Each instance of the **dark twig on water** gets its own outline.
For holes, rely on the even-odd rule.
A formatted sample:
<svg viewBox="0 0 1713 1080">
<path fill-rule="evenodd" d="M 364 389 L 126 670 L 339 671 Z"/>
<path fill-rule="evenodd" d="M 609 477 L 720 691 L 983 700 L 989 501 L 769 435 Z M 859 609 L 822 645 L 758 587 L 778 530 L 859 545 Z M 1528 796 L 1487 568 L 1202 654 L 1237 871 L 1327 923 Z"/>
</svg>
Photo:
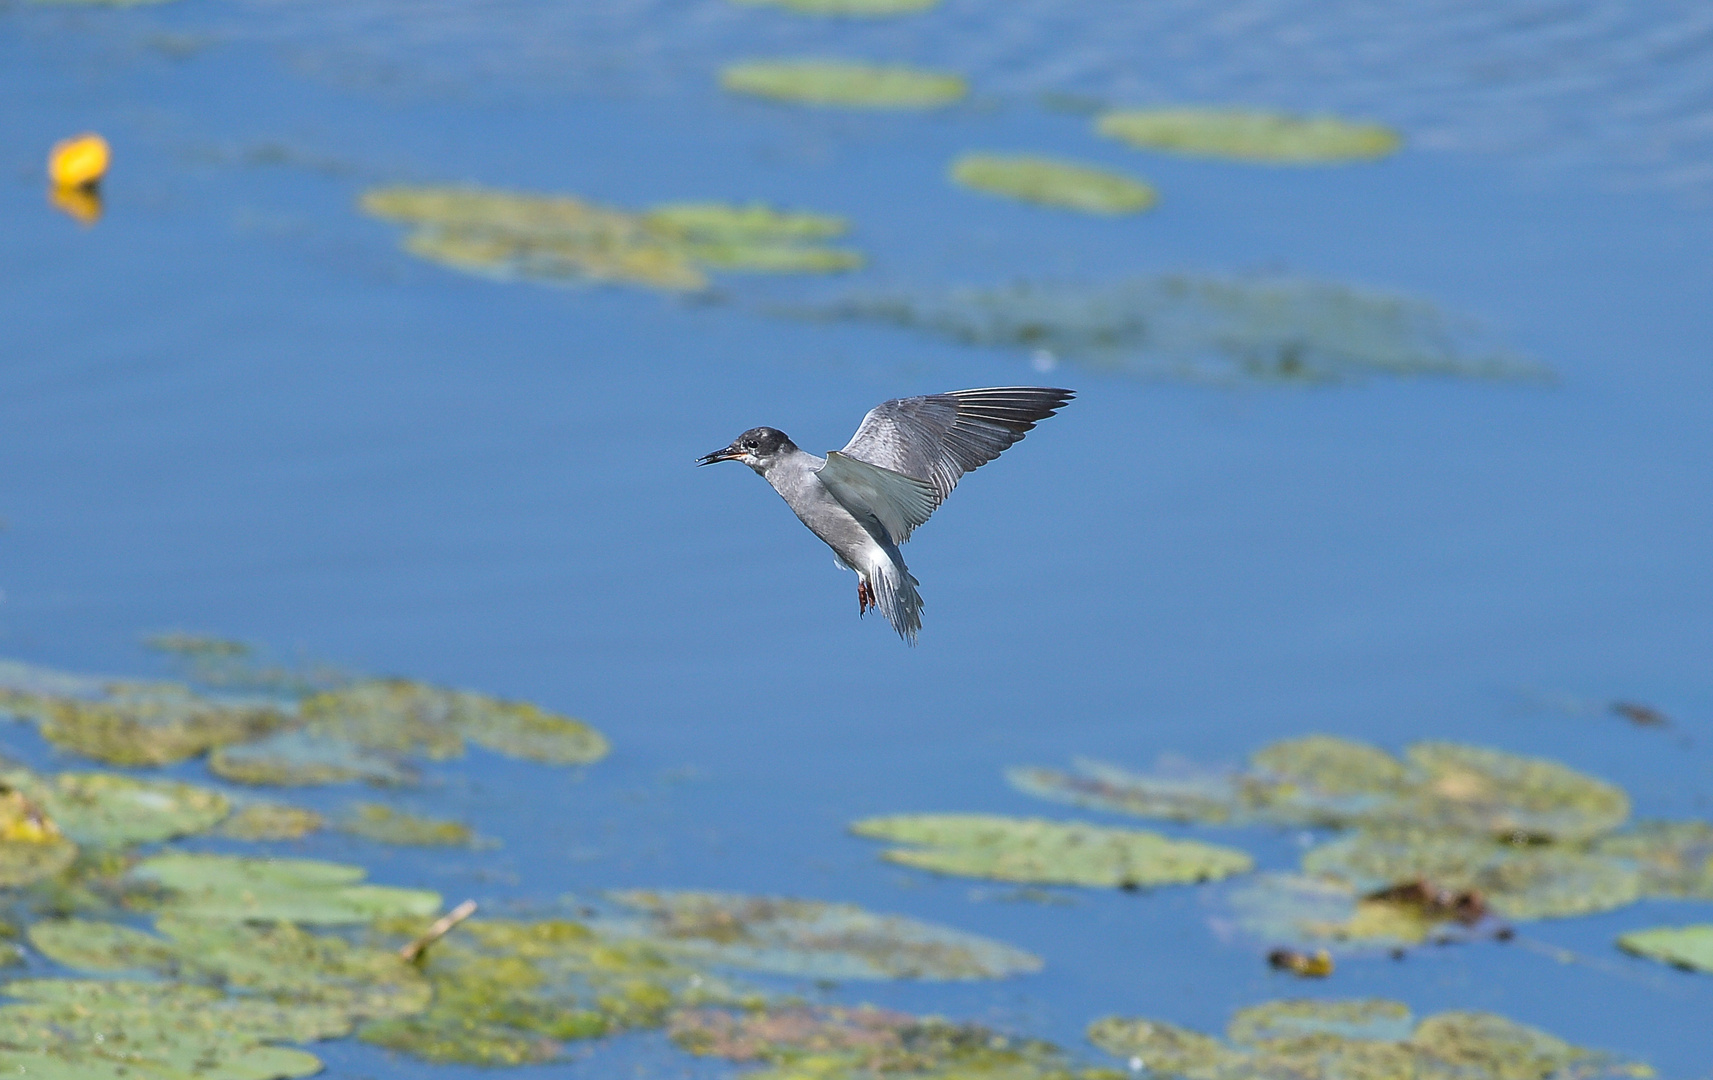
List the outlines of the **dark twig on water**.
<svg viewBox="0 0 1713 1080">
<path fill-rule="evenodd" d="M 477 910 L 477 903 L 473 900 L 466 900 L 436 921 L 421 935 L 402 948 L 399 955 L 407 962 L 416 962 L 426 949 L 471 915 Z"/>
</svg>

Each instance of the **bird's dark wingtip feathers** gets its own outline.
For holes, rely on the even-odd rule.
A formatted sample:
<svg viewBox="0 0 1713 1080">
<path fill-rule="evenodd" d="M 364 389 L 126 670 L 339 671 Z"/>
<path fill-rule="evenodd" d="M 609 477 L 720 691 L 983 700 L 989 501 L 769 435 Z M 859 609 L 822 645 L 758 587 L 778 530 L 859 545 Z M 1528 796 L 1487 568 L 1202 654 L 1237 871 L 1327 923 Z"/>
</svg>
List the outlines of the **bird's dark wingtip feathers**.
<svg viewBox="0 0 1713 1080">
<path fill-rule="evenodd" d="M 959 413 L 1001 425 L 1021 434 L 1030 430 L 1040 421 L 1053 415 L 1077 395 L 1074 390 L 1062 388 L 1028 387 L 997 387 L 952 392 L 949 396 L 957 399 Z"/>
</svg>

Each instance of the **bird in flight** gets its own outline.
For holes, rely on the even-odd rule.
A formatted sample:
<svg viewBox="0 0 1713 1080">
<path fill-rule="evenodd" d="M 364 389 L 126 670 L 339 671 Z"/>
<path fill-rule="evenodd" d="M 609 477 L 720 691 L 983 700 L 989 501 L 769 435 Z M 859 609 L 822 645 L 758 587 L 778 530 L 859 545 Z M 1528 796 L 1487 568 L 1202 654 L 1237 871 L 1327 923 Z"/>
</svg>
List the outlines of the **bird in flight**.
<svg viewBox="0 0 1713 1080">
<path fill-rule="evenodd" d="M 951 493 L 963 474 L 988 463 L 1075 396 L 1073 391 L 1055 388 L 1009 387 L 965 390 L 886 401 L 869 412 L 848 445 L 821 458 L 800 449 L 781 430 L 762 426 L 743 432 L 726 447 L 700 458 L 698 465 L 740 460 L 767 480 L 804 524 L 833 549 L 838 565 L 858 574 L 859 615 L 878 607 L 901 637 L 913 645 L 920 629 L 922 601 L 899 549 Z"/>
</svg>

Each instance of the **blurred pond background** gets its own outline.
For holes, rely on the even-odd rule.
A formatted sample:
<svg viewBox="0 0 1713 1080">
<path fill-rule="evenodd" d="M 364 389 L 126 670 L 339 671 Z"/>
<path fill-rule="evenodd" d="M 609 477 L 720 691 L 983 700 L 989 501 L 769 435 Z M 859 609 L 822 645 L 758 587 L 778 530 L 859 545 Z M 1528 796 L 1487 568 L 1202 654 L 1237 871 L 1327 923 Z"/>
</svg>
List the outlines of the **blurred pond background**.
<svg viewBox="0 0 1713 1080">
<path fill-rule="evenodd" d="M 144 677 L 167 671 L 138 641 L 174 628 L 268 644 L 277 654 L 525 699 L 590 721 L 614 742 L 611 758 L 580 773 L 482 755 L 431 770 L 411 806 L 470 822 L 497 851 L 364 854 L 374 878 L 498 902 L 637 887 L 709 888 L 851 901 L 996 937 L 1046 958 L 1045 971 L 999 983 L 858 986 L 838 998 L 972 1018 L 1076 1047 L 1093 1017 L 1121 1012 L 1217 1031 L 1234 1008 L 1279 996 L 1388 997 L 1416 1010 L 1488 1009 L 1684 1077 L 1713 1076 L 1713 980 L 1618 953 L 1617 934 L 1648 925 L 1713 921 L 1707 901 L 1664 900 L 1526 927 L 1535 949 L 1490 942 L 1344 961 L 1324 983 L 1268 971 L 1263 943 L 1227 932 L 1208 888 L 1066 892 L 1053 904 L 885 864 L 845 826 L 867 815 L 931 810 L 1060 815 L 1006 785 L 1005 768 L 1090 757 L 1145 768 L 1173 754 L 1217 767 L 1276 739 L 1323 731 L 1388 747 L 1443 738 L 1553 758 L 1627 788 L 1638 818 L 1713 815 L 1713 296 L 1713 11 L 1697 3 L 1362 4 L 953 0 L 898 18 L 825 18 L 725 0 L 291 0 L 188 0 L 132 6 L 0 3 L 0 591 L 0 654 L 53 668 Z M 1077 388 L 1077 401 L 963 486 L 905 551 L 928 604 L 919 648 L 855 613 L 850 578 L 747 470 L 692 467 L 743 428 L 772 424 L 815 452 L 841 446 L 869 406 L 903 394 L 1033 382 Z M 630 211 L 681 201 L 765 205 L 843 217 L 865 265 L 836 275 L 706 271 L 707 287 L 679 291 L 464 273 L 401 248 L 405 231 L 360 209 L 363 193 L 392 185 L 458 185 L 571 196 Z M 1152 153 L 1094 133 L 1103 109 L 1164 105 L 1232 106 L 1375 121 L 1401 134 L 1401 150 L 1374 162 L 1285 166 Z M 726 64 L 785 56 L 829 56 L 961 74 L 968 95 L 935 110 L 822 109 L 723 92 Z M 1063 157 L 1147 181 L 1159 202 L 1143 214 L 1094 216 L 964 190 L 946 172 L 969 151 Z M 99 130 L 115 149 L 99 221 L 82 225 L 48 204 L 41 163 L 54 140 Z M 317 1050 L 337 1077 L 420 1074 L 374 1047 L 342 1042 Z M 1255 828 L 1218 836 L 1283 869 L 1302 851 L 1293 831 Z M 21 725 L 7 730 L 7 753 L 41 765 L 63 758 Z M 542 1070 L 608 1076 L 614 1058 L 591 1052 Z M 1646 702 L 1672 724 L 1641 727 L 1610 711 L 1615 701 Z M 637 1059 L 646 1076 L 716 1069 L 674 1058 Z M 1175 282 L 1216 292 L 1187 314 L 1167 301 Z M 355 840 L 309 840 L 307 853 L 350 858 Z M 1027 303 L 1035 328 L 995 325 Z"/>
</svg>

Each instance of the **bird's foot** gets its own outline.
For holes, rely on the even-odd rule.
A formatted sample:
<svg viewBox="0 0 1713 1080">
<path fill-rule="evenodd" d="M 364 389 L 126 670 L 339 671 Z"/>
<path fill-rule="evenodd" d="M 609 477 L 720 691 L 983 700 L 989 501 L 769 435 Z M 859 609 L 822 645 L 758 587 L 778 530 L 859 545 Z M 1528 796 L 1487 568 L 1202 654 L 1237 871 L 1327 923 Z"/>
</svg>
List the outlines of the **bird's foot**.
<svg viewBox="0 0 1713 1080">
<path fill-rule="evenodd" d="M 859 579 L 858 587 L 859 615 L 863 615 L 871 607 L 878 607 L 877 601 L 871 585 L 867 581 Z"/>
</svg>

